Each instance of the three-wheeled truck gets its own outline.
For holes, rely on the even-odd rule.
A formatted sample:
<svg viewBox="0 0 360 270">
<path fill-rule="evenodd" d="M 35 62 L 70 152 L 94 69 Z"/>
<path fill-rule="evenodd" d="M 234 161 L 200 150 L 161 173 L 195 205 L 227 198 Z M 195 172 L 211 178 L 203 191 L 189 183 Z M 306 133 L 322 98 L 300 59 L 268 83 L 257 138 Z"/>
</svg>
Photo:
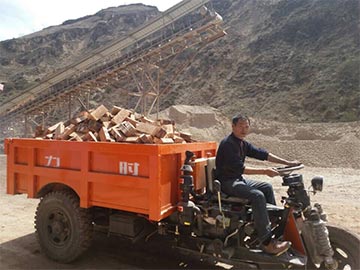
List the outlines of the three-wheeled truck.
<svg viewBox="0 0 360 270">
<path fill-rule="evenodd" d="M 7 157 L 7 194 L 27 193 L 29 198 L 40 198 L 35 217 L 36 235 L 43 253 L 53 260 L 66 263 L 73 261 L 90 247 L 94 228 L 98 226 L 110 233 L 130 239 L 134 242 L 145 239 L 151 241 L 152 235 L 157 234 L 167 236 L 178 250 L 188 252 L 202 258 L 210 258 L 247 269 L 360 269 L 359 256 L 360 241 L 358 236 L 338 227 L 328 225 L 326 217 L 320 204 L 311 204 L 309 194 L 321 191 L 323 187 L 323 177 L 314 177 L 308 190 L 305 184 L 301 174 L 292 173 L 303 166 L 277 168 L 282 176 L 284 186 L 288 188 L 287 195 L 282 198 L 283 206 L 267 205 L 274 237 L 279 239 L 291 241 L 292 245 L 288 252 L 279 256 L 268 255 L 260 249 L 253 223 L 251 206 L 247 200 L 230 197 L 221 192 L 221 183 L 214 178 L 216 146 L 216 142 L 198 142 L 183 144 L 141 144 L 98 142 L 83 142 L 10 138 L 5 140 L 5 153 Z"/>
</svg>

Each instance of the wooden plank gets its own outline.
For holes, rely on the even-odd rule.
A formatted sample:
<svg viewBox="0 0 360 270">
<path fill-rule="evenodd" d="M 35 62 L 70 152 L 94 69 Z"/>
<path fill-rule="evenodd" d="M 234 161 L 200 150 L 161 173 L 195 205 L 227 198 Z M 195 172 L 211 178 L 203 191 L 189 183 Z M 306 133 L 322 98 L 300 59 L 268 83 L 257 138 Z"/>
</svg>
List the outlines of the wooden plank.
<svg viewBox="0 0 360 270">
<path fill-rule="evenodd" d="M 107 128 L 105 129 L 110 129 L 113 124 L 113 123 L 109 121 L 106 121 L 102 123 L 103 125 L 103 127 Z"/>
<path fill-rule="evenodd" d="M 163 144 L 192 142 L 191 134 L 184 132 L 178 132 L 175 128 L 175 124 L 173 120 L 152 120 L 140 114 L 133 113 L 129 110 L 115 106 L 112 109 L 112 113 L 109 112 L 103 104 L 95 109 L 78 113 L 77 116 L 65 122 L 60 122 L 48 128 L 45 133 L 38 137 L 45 139 L 53 139 L 83 141 L 126 142 L 137 143 L 146 143 L 150 144 L 154 143 Z"/>
<path fill-rule="evenodd" d="M 190 142 L 192 141 L 191 136 L 191 134 L 189 133 L 183 132 L 178 133 L 180 134 L 180 138 L 181 136 L 186 142 Z"/>
<path fill-rule="evenodd" d="M 130 136 L 132 137 L 127 137 L 125 140 L 125 142 L 132 143 L 137 143 L 141 142 L 140 138 L 136 136 Z"/>
<path fill-rule="evenodd" d="M 113 129 L 110 129 L 111 136 L 112 134 L 115 139 L 115 141 L 120 142 L 125 141 L 126 137 L 125 136 L 121 134 L 121 132 L 116 129 L 112 128 Z"/>
<path fill-rule="evenodd" d="M 100 121 L 104 123 L 104 122 L 108 122 L 111 121 L 112 117 L 113 119 L 113 115 L 107 111 L 100 119 Z"/>
<path fill-rule="evenodd" d="M 57 123 L 52 126 L 47 128 L 47 133 L 46 131 L 47 134 L 55 132 L 56 128 L 57 130 L 58 125 L 63 124 L 63 122 L 59 122 Z"/>
<path fill-rule="evenodd" d="M 102 127 L 99 132 L 100 141 L 113 141 L 110 136 L 110 134 L 109 134 L 107 129 L 105 128 L 107 127 Z"/>
<path fill-rule="evenodd" d="M 174 142 L 174 140 L 170 138 L 159 138 L 155 137 L 154 140 L 155 143 L 158 144 L 173 144 Z"/>
<path fill-rule="evenodd" d="M 165 137 L 166 133 L 167 134 L 165 129 L 164 129 L 161 127 L 159 127 L 157 131 L 155 132 L 157 133 L 150 134 L 158 138 L 162 138 Z"/>
<path fill-rule="evenodd" d="M 160 125 L 166 125 L 170 124 L 175 125 L 175 122 L 173 120 L 163 119 L 159 119 L 158 122 Z"/>
<path fill-rule="evenodd" d="M 81 133 L 88 133 L 89 131 L 88 123 L 84 122 L 80 123 L 76 126 L 76 132 Z"/>
<path fill-rule="evenodd" d="M 151 134 L 149 135 L 155 134 L 159 131 L 159 127 L 153 124 L 149 123 L 147 123 L 139 122 L 136 126 L 136 130 L 137 130 L 142 133 Z"/>
<path fill-rule="evenodd" d="M 130 117 L 126 117 L 124 121 L 127 121 L 133 125 L 134 127 L 139 123 L 131 113 Z"/>
<path fill-rule="evenodd" d="M 130 114 L 130 112 L 128 110 L 122 109 L 111 119 L 111 122 L 115 124 L 119 124 L 125 120 Z"/>
<path fill-rule="evenodd" d="M 76 124 L 75 125 L 80 123 L 86 120 L 87 118 L 88 120 L 89 114 L 89 113 L 85 111 L 84 112 L 80 112 L 77 117 L 72 118 L 70 121 L 72 124 Z"/>
<path fill-rule="evenodd" d="M 187 143 L 185 141 L 182 137 L 175 135 L 173 135 L 173 139 L 175 143 Z"/>
<path fill-rule="evenodd" d="M 45 139 L 53 139 L 54 138 L 54 134 L 52 133 L 45 135 Z"/>
<path fill-rule="evenodd" d="M 73 141 L 83 141 L 83 140 L 80 135 L 75 132 L 74 132 L 69 135 L 70 137 L 70 139 L 68 140 Z"/>
<path fill-rule="evenodd" d="M 122 108 L 114 105 L 111 111 L 111 114 L 115 116 L 116 114 L 122 110 Z"/>
<path fill-rule="evenodd" d="M 65 140 L 69 139 L 71 133 L 73 133 L 75 131 L 76 127 L 74 124 L 70 124 L 70 125 L 66 127 L 63 133 L 59 135 L 59 137 L 61 140 Z"/>
<path fill-rule="evenodd" d="M 119 126 L 119 130 L 127 137 L 130 137 L 135 135 L 136 134 L 136 130 L 134 126 L 129 122 L 127 121 L 122 122 Z"/>
<path fill-rule="evenodd" d="M 98 142 L 97 137 L 93 132 L 90 131 L 88 132 L 89 138 L 88 140 L 90 141 L 94 141 L 97 142 L 97 140 Z"/>
<path fill-rule="evenodd" d="M 64 122 L 60 122 L 56 128 L 55 131 L 55 139 L 60 139 L 60 135 L 64 132 L 65 128 L 64 124 L 62 123 Z"/>
<path fill-rule="evenodd" d="M 91 119 L 95 120 L 96 121 L 100 119 L 107 111 L 108 113 L 108 109 L 103 105 L 100 105 L 100 106 L 93 111 L 92 111 L 90 115 Z"/>
<path fill-rule="evenodd" d="M 99 132 L 100 128 L 101 130 L 102 125 L 101 123 L 95 120 L 89 120 L 88 125 L 89 130 L 93 132 Z"/>
<path fill-rule="evenodd" d="M 144 143 L 154 143 L 153 138 L 151 135 L 147 134 L 141 134 L 139 138 L 140 138 L 140 140 Z"/>
<path fill-rule="evenodd" d="M 150 119 L 145 116 L 141 116 L 138 120 L 143 123 L 148 123 L 156 125 L 156 121 Z"/>
<path fill-rule="evenodd" d="M 162 125 L 162 128 L 165 130 L 167 135 L 175 133 L 174 132 L 174 126 L 171 124 L 165 124 L 167 125 Z"/>
</svg>

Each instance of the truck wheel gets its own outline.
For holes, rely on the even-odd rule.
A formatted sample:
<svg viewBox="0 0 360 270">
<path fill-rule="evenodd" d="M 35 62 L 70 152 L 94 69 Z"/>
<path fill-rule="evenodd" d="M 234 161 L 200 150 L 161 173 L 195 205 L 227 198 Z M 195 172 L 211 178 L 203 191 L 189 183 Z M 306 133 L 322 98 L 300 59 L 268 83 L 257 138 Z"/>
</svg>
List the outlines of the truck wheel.
<svg viewBox="0 0 360 270">
<path fill-rule="evenodd" d="M 350 270 L 360 269 L 360 260 L 359 256 L 360 248 L 360 239 L 357 235 L 347 231 L 345 229 L 333 226 L 327 225 L 328 230 L 329 232 L 329 236 L 332 247 L 334 251 L 334 257 L 338 262 L 338 269 Z"/>
<path fill-rule="evenodd" d="M 40 202 L 37 208 L 35 218 L 35 224 L 36 234 L 42 251 L 50 258 L 56 261 L 64 263 L 68 263 L 74 260 L 84 252 L 91 245 L 93 227 L 92 225 L 90 216 L 87 209 L 83 209 L 79 207 L 79 198 L 73 193 L 66 191 L 55 191 L 47 194 Z"/>
</svg>

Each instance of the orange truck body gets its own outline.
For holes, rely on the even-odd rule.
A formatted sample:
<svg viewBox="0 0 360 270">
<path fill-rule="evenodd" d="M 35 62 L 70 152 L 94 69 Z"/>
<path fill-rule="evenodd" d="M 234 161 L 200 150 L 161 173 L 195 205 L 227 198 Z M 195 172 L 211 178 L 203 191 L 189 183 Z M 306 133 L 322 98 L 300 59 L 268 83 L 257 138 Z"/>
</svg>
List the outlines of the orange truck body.
<svg viewBox="0 0 360 270">
<path fill-rule="evenodd" d="M 19 139 L 11 138 L 5 140 L 5 152 L 7 156 L 7 194 L 14 194 L 27 193 L 29 198 L 39 197 L 40 191 L 53 184 L 59 184 L 68 186 L 77 193 L 80 199 L 80 207 L 85 208 L 96 206 L 132 212 L 145 215 L 152 221 L 159 221 L 173 213 L 179 200 L 179 183 L 181 173 L 180 169 L 185 159 L 186 150 L 193 151 L 198 159 L 215 156 L 216 148 L 216 142 L 201 142 L 182 144 L 140 144 L 97 142 L 84 142 L 26 139 Z M 198 189 L 204 188 L 205 183 L 196 182 L 196 177 L 194 185 Z"/>
</svg>

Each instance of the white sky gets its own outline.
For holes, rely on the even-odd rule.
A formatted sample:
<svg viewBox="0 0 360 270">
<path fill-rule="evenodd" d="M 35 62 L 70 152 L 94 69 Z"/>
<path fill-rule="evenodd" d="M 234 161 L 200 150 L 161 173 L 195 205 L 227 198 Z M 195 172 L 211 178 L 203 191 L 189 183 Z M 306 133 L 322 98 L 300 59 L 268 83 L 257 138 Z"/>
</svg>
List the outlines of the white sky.
<svg viewBox="0 0 360 270">
<path fill-rule="evenodd" d="M 76 19 L 87 15 L 91 15 L 105 8 L 136 3 L 142 3 L 148 5 L 156 6 L 161 12 L 180 2 L 180 0 L 0 0 L 0 41 L 8 39 L 15 38 L 38 31 L 49 26 L 58 25 L 67 20 L 72 19 Z"/>
</svg>

